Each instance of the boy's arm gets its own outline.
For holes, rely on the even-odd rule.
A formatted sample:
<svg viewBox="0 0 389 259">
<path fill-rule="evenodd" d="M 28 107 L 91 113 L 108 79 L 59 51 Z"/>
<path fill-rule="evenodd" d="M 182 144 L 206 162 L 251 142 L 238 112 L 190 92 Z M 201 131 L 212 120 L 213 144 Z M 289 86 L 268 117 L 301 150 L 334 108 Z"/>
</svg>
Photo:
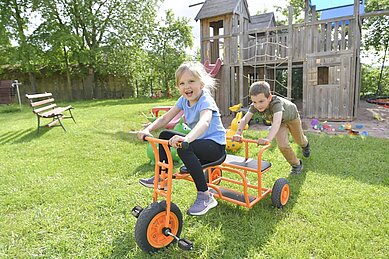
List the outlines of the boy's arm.
<svg viewBox="0 0 389 259">
<path fill-rule="evenodd" d="M 264 142 L 271 142 L 276 135 L 280 127 L 282 119 L 283 112 L 281 111 L 274 113 L 273 117 L 272 124 L 271 128 L 267 137 L 262 139 L 258 140 L 258 144 L 267 144 Z"/>
<path fill-rule="evenodd" d="M 238 124 L 238 128 L 236 133 L 237 135 L 241 135 L 246 125 L 246 123 L 247 125 L 253 116 L 253 113 L 252 113 L 248 111 L 241 120 L 239 120 Z"/>
<path fill-rule="evenodd" d="M 243 131 L 243 130 L 248 123 L 251 119 L 253 117 L 253 113 L 252 113 L 248 111 L 241 120 L 239 120 L 238 124 L 238 128 L 236 133 L 233 137 L 232 140 L 234 141 L 238 141 L 238 143 L 241 139 L 241 135 Z"/>
</svg>

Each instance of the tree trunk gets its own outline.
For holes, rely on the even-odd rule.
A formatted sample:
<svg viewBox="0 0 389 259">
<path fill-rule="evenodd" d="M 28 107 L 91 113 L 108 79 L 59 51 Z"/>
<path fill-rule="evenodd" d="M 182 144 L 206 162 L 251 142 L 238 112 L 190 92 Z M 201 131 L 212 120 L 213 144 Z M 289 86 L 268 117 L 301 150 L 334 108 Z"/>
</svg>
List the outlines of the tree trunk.
<svg viewBox="0 0 389 259">
<path fill-rule="evenodd" d="M 379 78 L 378 85 L 376 93 L 376 96 L 380 96 L 382 93 L 381 84 L 383 71 L 385 64 L 386 59 L 386 55 L 389 44 L 389 36 L 387 42 L 386 40 L 384 55 L 382 64 L 380 72 L 380 76 Z"/>
<path fill-rule="evenodd" d="M 37 93 L 36 79 L 35 74 L 31 73 L 33 72 L 28 72 L 30 84 L 31 86 L 32 93 Z"/>
</svg>

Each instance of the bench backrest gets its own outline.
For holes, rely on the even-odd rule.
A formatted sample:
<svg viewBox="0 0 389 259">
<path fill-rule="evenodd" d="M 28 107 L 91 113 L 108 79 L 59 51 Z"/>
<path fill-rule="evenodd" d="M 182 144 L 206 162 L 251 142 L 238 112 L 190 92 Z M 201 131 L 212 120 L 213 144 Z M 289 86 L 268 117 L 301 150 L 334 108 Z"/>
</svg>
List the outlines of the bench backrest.
<svg viewBox="0 0 389 259">
<path fill-rule="evenodd" d="M 42 112 L 46 111 L 50 109 L 54 109 L 57 105 L 54 102 L 54 98 L 52 97 L 52 93 L 43 93 L 41 94 L 34 94 L 32 95 L 26 94 L 26 98 L 30 101 L 30 104 L 33 109 L 33 113 L 38 114 Z"/>
</svg>

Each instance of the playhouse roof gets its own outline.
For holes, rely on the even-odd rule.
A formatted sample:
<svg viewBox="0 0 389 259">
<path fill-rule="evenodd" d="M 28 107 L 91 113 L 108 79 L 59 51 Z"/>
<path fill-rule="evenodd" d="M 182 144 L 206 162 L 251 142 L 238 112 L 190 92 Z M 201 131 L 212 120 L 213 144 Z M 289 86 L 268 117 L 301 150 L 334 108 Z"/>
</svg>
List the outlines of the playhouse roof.
<svg viewBox="0 0 389 259">
<path fill-rule="evenodd" d="M 249 24 L 249 30 L 259 29 L 263 29 L 273 27 L 275 26 L 275 17 L 273 12 L 269 12 L 271 13 L 267 13 L 251 16 L 250 19 L 251 17 L 251 21 Z"/>
<path fill-rule="evenodd" d="M 245 0 L 241 1 L 233 0 L 206 0 L 205 2 L 198 13 L 195 18 L 196 21 L 200 19 L 203 19 L 217 16 L 232 13 L 239 13 L 239 9 L 238 8 L 240 3 L 243 2 L 244 6 L 244 14 L 243 14 L 245 18 L 250 19 L 250 18 L 247 1 Z"/>
</svg>

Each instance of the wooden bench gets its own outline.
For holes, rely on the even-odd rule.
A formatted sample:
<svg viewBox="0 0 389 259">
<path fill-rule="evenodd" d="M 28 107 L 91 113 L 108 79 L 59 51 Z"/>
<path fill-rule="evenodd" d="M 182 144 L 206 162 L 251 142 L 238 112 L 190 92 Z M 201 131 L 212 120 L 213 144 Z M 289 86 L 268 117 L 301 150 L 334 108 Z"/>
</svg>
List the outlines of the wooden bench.
<svg viewBox="0 0 389 259">
<path fill-rule="evenodd" d="M 40 125 L 40 118 L 52 118 L 51 122 L 45 125 L 49 127 L 54 126 L 59 123 L 62 128 L 66 133 L 66 130 L 61 121 L 63 119 L 68 118 L 72 118 L 75 124 L 76 122 L 71 111 L 73 108 L 72 106 L 60 107 L 56 107 L 58 106 L 54 103 L 54 99 L 51 93 L 43 93 L 41 94 L 31 94 L 33 95 L 26 94 L 26 98 L 30 101 L 30 104 L 33 109 L 33 113 L 37 115 L 38 122 L 38 126 L 37 133 L 39 133 Z M 64 114 L 65 110 L 69 112 L 70 116 L 65 116 Z"/>
</svg>

